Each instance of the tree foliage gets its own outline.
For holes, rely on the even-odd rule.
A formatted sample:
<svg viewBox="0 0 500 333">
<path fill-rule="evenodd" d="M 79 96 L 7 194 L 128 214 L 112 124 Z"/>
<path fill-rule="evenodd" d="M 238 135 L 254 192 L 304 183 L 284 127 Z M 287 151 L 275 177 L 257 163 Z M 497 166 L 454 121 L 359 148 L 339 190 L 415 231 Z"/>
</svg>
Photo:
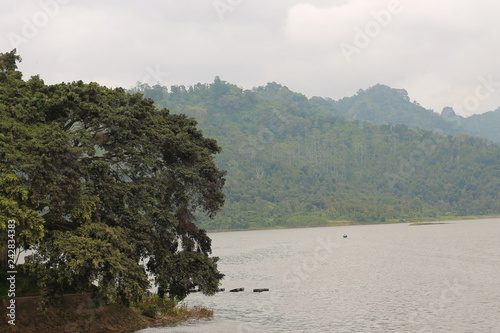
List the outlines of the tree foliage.
<svg viewBox="0 0 500 333">
<path fill-rule="evenodd" d="M 228 170 L 226 191 L 226 205 L 215 220 L 202 220 L 204 228 L 220 229 L 321 225 L 336 220 L 371 222 L 436 217 L 446 215 L 480 215 L 500 213 L 500 147 L 485 140 L 455 132 L 456 136 L 446 135 L 416 127 L 432 129 L 451 125 L 432 112 L 410 102 L 406 92 L 378 85 L 367 91 L 361 91 L 354 97 L 335 101 L 318 97 L 308 98 L 274 82 L 251 90 L 245 90 L 216 78 L 212 84 L 173 87 L 155 102 L 177 113 L 186 113 L 196 117 L 205 133 L 216 138 L 225 151 L 216 159 L 219 166 Z M 414 122 L 414 128 L 396 122 Z"/>
<path fill-rule="evenodd" d="M 154 278 L 160 291 L 172 297 L 185 297 L 191 287 L 198 286 L 207 294 L 214 294 L 223 275 L 217 269 L 217 257 L 211 257 L 211 241 L 204 230 L 198 228 L 194 223 L 199 214 L 214 217 L 224 203 L 223 187 L 225 173 L 215 166 L 213 157 L 221 151 L 215 140 L 204 137 L 194 119 L 154 107 L 151 99 L 144 99 L 141 94 L 128 94 L 121 88 L 111 89 L 92 83 L 77 82 L 46 85 L 37 75 L 24 82 L 15 62 L 21 59 L 12 52 L 0 55 L 0 158 L 0 214 L 3 229 L 7 218 L 17 220 L 22 248 L 35 250 L 35 254 L 27 258 L 28 266 L 37 274 L 46 294 L 54 294 L 66 285 L 75 285 L 85 289 L 97 281 L 100 295 L 110 303 L 119 298 L 126 302 L 136 299 L 149 287 L 148 274 Z"/>
</svg>

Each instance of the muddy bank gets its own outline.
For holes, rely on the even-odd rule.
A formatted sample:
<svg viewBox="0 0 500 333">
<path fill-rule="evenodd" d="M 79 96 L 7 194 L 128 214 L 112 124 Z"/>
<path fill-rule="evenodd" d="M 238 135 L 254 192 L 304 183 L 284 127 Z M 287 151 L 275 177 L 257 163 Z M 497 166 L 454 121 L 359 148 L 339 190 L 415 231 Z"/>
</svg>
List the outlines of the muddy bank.
<svg viewBox="0 0 500 333">
<path fill-rule="evenodd" d="M 8 300 L 3 300 L 0 312 L 2 320 L 0 324 L 0 332 L 39 333 L 110 333 L 129 332 L 152 326 L 160 326 L 193 319 L 209 318 L 213 315 L 211 311 L 204 309 L 183 309 L 177 310 L 175 315 L 155 319 L 143 316 L 140 311 L 120 305 L 115 305 L 96 307 L 93 302 L 90 295 L 74 294 L 76 295 L 65 295 L 61 301 L 46 313 L 37 312 L 38 297 L 24 297 L 16 299 L 15 326 L 8 323 L 7 310 Z"/>
</svg>

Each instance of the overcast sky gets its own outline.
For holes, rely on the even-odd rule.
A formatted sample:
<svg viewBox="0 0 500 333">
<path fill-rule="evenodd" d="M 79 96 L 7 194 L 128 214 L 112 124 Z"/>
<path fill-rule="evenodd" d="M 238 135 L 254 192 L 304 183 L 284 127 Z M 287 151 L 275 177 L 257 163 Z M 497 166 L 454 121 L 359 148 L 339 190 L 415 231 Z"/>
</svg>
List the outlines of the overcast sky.
<svg viewBox="0 0 500 333">
<path fill-rule="evenodd" d="M 411 99 L 439 113 L 444 106 L 453 106 L 458 114 L 465 116 L 497 109 L 500 105 L 500 19 L 500 1 L 494 0 L 325 0 L 133 0 L 46 0 L 34 1 L 2 0 L 0 4 L 0 52 L 7 52 L 16 47 L 23 60 L 19 68 L 27 78 L 38 73 L 47 84 L 80 80 L 111 86 L 133 87 L 137 81 L 167 85 L 211 83 L 215 76 L 247 89 L 275 81 L 309 97 L 318 96 L 340 99 L 379 83 L 407 90 Z"/>
</svg>

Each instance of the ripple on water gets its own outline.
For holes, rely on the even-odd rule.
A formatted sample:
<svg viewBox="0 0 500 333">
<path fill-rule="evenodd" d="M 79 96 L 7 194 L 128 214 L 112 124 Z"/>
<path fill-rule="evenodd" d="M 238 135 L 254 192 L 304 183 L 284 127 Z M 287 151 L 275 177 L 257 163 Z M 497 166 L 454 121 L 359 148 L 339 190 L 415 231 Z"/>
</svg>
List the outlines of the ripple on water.
<svg viewBox="0 0 500 333">
<path fill-rule="evenodd" d="M 409 227 L 403 224 L 263 231 L 217 234 L 213 241 L 214 255 L 221 257 L 219 267 L 226 276 L 222 283 L 226 288 L 245 287 L 244 293 L 220 293 L 212 297 L 194 294 L 186 298 L 189 305 L 204 305 L 214 310 L 215 315 L 212 321 L 171 328 L 154 329 L 142 332 L 161 333 L 184 332 L 222 333 L 299 332 L 315 333 L 332 332 L 434 332 L 500 332 L 500 248 L 499 243 L 500 219 L 457 221 L 442 225 Z M 329 253 L 325 248 L 321 254 L 322 261 L 312 262 L 319 242 L 329 239 L 336 244 Z M 252 293 L 251 288 L 271 288 L 269 293 Z M 350 234 L 348 239 L 341 239 L 344 233 Z"/>
</svg>

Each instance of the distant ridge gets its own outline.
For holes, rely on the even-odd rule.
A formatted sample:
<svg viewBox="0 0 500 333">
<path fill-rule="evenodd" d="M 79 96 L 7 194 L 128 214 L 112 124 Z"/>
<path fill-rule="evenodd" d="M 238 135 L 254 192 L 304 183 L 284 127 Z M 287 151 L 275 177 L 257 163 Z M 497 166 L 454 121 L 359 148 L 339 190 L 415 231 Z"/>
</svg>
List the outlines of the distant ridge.
<svg viewBox="0 0 500 333">
<path fill-rule="evenodd" d="M 378 84 L 365 90 L 359 90 L 357 94 L 351 97 L 346 97 L 339 100 L 335 104 L 341 113 L 349 117 L 365 121 L 370 121 L 379 124 L 389 123 L 396 124 L 404 124 L 414 129 L 418 128 L 439 131 L 454 135 L 459 133 L 458 129 L 438 114 L 419 105 L 416 101 L 411 102 L 406 90 L 402 89 L 394 89 L 384 85 Z"/>
<path fill-rule="evenodd" d="M 497 110 L 466 117 L 458 116 L 451 107 L 444 107 L 440 114 L 432 110 L 424 108 L 416 101 L 411 101 L 406 89 L 397 89 L 381 84 L 377 84 L 364 90 L 360 89 L 355 95 L 342 98 L 337 101 L 330 98 L 313 97 L 308 100 L 304 95 L 292 92 L 285 86 L 272 82 L 245 92 L 258 92 L 267 96 L 278 98 L 283 91 L 287 91 L 294 95 L 294 98 L 307 101 L 317 109 L 326 114 L 342 115 L 349 119 L 372 122 L 376 124 L 403 124 L 413 129 L 423 129 L 456 136 L 462 134 L 467 134 L 484 138 L 495 142 L 500 143 L 500 106 Z M 146 84 L 140 84 L 134 89 L 142 92 L 147 96 L 161 104 L 166 87 L 162 87 L 158 85 L 151 87 Z M 209 86 L 199 83 L 189 88 L 182 86 L 174 86 L 173 94 L 176 89 L 197 89 L 201 86 Z M 220 101 L 221 105 L 229 102 L 227 100 Z"/>
<path fill-rule="evenodd" d="M 489 141 L 493 136 L 485 137 L 485 131 L 472 130 L 473 121 L 481 129 L 483 119 L 489 120 L 489 128 L 494 126 L 498 111 L 465 119 L 456 115 L 452 108 L 446 108 L 441 115 L 410 101 L 407 91 L 379 85 L 360 91 L 355 95 L 336 101 L 329 98 L 315 97 L 309 98 L 275 82 L 251 89 L 244 89 L 215 77 L 214 83 L 166 87 L 140 84 L 132 90 L 154 99 L 158 106 L 167 108 L 176 113 L 184 113 L 195 118 L 206 136 L 215 138 L 223 150 L 217 161 L 219 167 L 228 171 L 225 189 L 226 203 L 222 212 L 213 221 L 200 216 L 201 227 L 209 229 L 237 229 L 332 225 L 342 223 L 362 223 L 436 218 L 443 216 L 500 215 L 500 146 Z M 482 135 L 483 139 L 466 134 Z"/>
</svg>

